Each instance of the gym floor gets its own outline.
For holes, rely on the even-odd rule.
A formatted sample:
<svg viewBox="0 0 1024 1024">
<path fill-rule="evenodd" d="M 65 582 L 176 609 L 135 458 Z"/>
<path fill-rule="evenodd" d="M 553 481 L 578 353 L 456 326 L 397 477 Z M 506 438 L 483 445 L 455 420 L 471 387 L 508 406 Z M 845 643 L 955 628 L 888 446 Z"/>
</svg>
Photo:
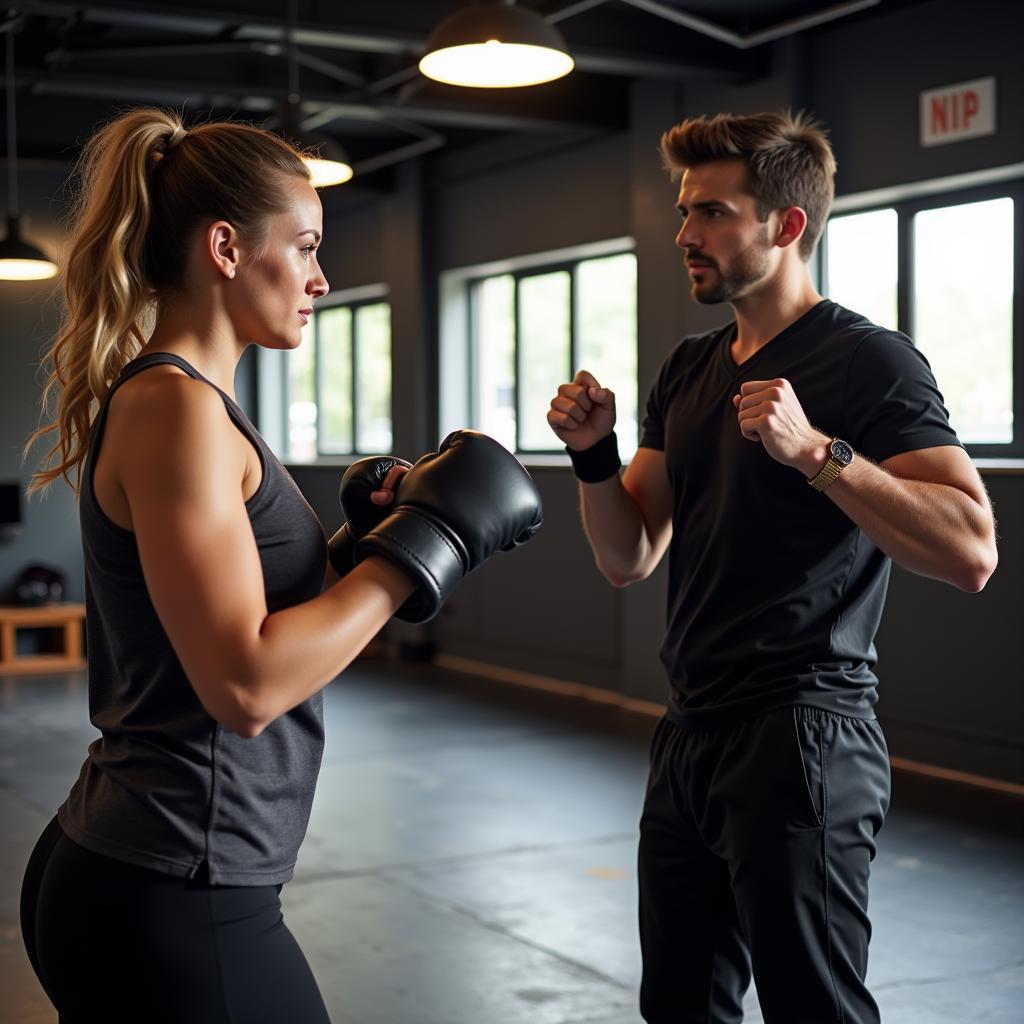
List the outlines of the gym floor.
<svg viewBox="0 0 1024 1024">
<path fill-rule="evenodd" d="M 635 1002 L 640 963 L 635 921 L 635 845 L 653 718 L 413 664 L 364 659 L 326 690 L 327 748 L 311 822 L 294 881 L 284 889 L 285 917 L 312 965 L 336 1024 L 640 1024 Z M 1019 1024 L 1024 1010 L 1024 845 L 1016 804 L 968 818 L 951 812 L 954 803 L 903 777 L 895 778 L 893 807 L 881 836 L 872 881 L 874 934 L 869 979 L 887 1024 Z M 27 964 L 17 923 L 21 872 L 33 843 L 74 780 L 90 739 L 84 676 L 3 677 L 0 689 L 0 1023 L 54 1024 L 56 1018 Z M 762 1021 L 753 990 L 748 996 L 748 1022 Z M 977 812 L 984 799 L 977 792 L 965 804 Z"/>
</svg>

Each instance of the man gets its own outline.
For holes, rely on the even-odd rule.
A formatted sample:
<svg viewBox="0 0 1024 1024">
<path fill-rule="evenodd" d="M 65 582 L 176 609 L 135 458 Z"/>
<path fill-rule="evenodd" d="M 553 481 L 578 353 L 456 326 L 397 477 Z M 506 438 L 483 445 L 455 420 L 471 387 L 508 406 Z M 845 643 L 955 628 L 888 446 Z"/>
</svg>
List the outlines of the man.
<svg viewBox="0 0 1024 1024">
<path fill-rule="evenodd" d="M 669 709 L 654 735 L 639 850 L 642 1015 L 651 1024 L 731 1024 L 742 1020 L 742 998 L 753 974 L 766 1024 L 878 1023 L 878 1008 L 864 984 L 870 928 L 867 913 L 869 866 L 889 799 L 888 754 L 873 709 L 876 693 L 874 637 L 881 615 L 891 562 L 970 592 L 980 591 L 997 564 L 994 523 L 984 486 L 950 426 L 928 364 L 907 339 L 819 296 L 806 267 L 832 204 L 835 161 L 824 133 L 804 117 L 761 114 L 688 119 L 665 133 L 660 144 L 667 168 L 681 175 L 678 237 L 696 301 L 731 304 L 736 319 L 724 327 L 682 340 L 666 358 L 648 399 L 639 450 L 620 480 L 613 393 L 584 369 L 553 398 L 547 420 L 570 454 L 579 479 L 584 529 L 601 573 L 617 588 L 647 578 L 669 550 L 668 623 L 661 655 L 672 687 Z"/>
</svg>

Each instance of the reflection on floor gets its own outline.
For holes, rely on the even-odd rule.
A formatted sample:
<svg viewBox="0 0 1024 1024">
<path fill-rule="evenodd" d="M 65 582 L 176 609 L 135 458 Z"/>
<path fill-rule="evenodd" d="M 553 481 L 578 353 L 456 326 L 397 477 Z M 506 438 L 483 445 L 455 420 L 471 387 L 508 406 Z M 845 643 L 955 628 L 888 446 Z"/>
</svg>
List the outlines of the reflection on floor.
<svg viewBox="0 0 1024 1024">
<path fill-rule="evenodd" d="M 295 879 L 284 891 L 285 916 L 312 964 L 336 1024 L 639 1024 L 635 998 L 640 966 L 635 924 L 635 842 L 652 718 L 412 665 L 362 661 L 327 690 L 328 745 L 310 827 Z M 898 783 L 873 874 L 871 983 L 887 1024 L 1017 1024 L 1024 1001 L 1024 840 L 983 827 L 962 824 L 901 804 Z M 0 679 L 0 1023 L 53 1024 L 55 1017 L 26 963 L 17 922 L 18 888 L 29 849 L 72 783 L 91 737 L 82 675 Z M 747 1021 L 761 1021 L 754 992 L 749 993 Z"/>
</svg>

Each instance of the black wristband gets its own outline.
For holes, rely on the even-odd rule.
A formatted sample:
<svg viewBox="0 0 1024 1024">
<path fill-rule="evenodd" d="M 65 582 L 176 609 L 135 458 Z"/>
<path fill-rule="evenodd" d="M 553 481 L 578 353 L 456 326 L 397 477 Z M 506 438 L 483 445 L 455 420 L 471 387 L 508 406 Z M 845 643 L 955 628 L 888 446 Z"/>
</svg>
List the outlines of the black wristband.
<svg viewBox="0 0 1024 1024">
<path fill-rule="evenodd" d="M 622 462 L 618 452 L 616 435 L 614 431 L 589 448 L 581 451 L 576 451 L 566 446 L 566 450 L 571 460 L 576 477 L 582 482 L 591 483 L 601 482 L 617 474 Z"/>
</svg>

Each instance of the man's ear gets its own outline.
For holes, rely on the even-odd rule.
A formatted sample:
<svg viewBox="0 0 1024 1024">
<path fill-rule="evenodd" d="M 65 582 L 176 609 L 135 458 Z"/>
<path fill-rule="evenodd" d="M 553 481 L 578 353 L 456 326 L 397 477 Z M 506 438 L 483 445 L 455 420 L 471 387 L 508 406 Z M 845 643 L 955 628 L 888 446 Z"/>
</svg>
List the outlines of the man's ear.
<svg viewBox="0 0 1024 1024">
<path fill-rule="evenodd" d="M 774 245 L 781 247 L 787 247 L 800 239 L 805 231 L 807 223 L 807 216 L 805 211 L 797 206 L 792 206 L 779 211 L 779 225 Z"/>
</svg>

